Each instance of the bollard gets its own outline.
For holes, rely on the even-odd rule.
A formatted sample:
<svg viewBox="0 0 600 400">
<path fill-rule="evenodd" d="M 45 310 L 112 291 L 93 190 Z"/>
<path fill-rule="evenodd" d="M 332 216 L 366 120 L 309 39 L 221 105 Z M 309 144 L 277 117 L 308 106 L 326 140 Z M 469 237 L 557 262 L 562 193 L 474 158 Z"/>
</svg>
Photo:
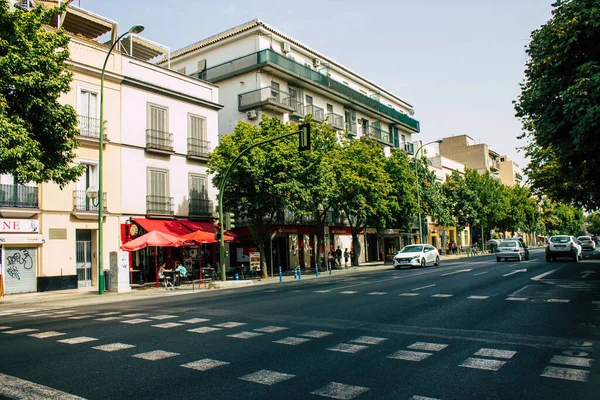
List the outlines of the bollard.
<svg viewBox="0 0 600 400">
<path fill-rule="evenodd" d="M 300 265 L 298 265 L 298 279 L 301 280 L 302 280 L 302 276 L 301 269 Z"/>
<path fill-rule="evenodd" d="M 239 280 L 239 274 L 237 273 L 235 273 L 235 280 Z"/>
<path fill-rule="evenodd" d="M 294 279 L 297 279 L 297 272 L 296 268 L 293 269 Z"/>
<path fill-rule="evenodd" d="M 279 266 L 279 282 L 282 282 L 283 281 L 282 268 L 283 267 Z"/>
<path fill-rule="evenodd" d="M 318 265 L 319 264 L 315 263 L 315 272 L 317 279 L 319 276 L 319 272 Z"/>
</svg>

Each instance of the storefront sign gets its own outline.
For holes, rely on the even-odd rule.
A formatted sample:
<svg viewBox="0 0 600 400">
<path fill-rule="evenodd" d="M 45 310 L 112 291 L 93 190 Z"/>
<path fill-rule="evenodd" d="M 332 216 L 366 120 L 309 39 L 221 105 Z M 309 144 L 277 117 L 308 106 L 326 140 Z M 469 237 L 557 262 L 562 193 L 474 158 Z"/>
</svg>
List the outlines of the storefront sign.
<svg viewBox="0 0 600 400">
<path fill-rule="evenodd" d="M 44 243 L 43 235 L 39 234 L 0 234 L 0 244 L 39 244 Z"/>
<path fill-rule="evenodd" d="M 39 232 L 39 220 L 27 219 L 4 219 L 0 218 L 0 232 L 7 233 L 26 233 Z"/>
<path fill-rule="evenodd" d="M 278 234 L 312 234 L 316 233 L 316 229 L 312 227 L 292 226 L 275 226 L 273 227 L 272 228 L 272 232 Z"/>
<path fill-rule="evenodd" d="M 381 229 L 379 233 L 381 234 L 379 235 L 399 235 L 400 233 L 400 229 Z"/>
</svg>

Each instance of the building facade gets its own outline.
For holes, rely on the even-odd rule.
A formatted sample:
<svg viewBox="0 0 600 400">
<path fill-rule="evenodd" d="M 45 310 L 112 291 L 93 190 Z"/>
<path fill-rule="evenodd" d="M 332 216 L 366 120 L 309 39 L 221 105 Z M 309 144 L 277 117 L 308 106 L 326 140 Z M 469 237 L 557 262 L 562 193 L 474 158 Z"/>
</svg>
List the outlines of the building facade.
<svg viewBox="0 0 600 400">
<path fill-rule="evenodd" d="M 500 178 L 499 173 L 500 169 L 499 160 L 499 154 L 492 149 L 486 143 L 477 143 L 469 136 L 464 134 L 450 137 L 444 137 L 442 143 L 439 144 L 439 154 L 447 158 L 464 164 L 466 168 L 475 170 L 481 174 L 489 171 L 493 177 Z"/>
<path fill-rule="evenodd" d="M 499 173 L 500 181 L 504 184 L 508 186 L 521 185 L 523 184 L 523 173 L 518 163 L 512 161 L 507 155 L 503 155 L 499 157 Z"/>
</svg>

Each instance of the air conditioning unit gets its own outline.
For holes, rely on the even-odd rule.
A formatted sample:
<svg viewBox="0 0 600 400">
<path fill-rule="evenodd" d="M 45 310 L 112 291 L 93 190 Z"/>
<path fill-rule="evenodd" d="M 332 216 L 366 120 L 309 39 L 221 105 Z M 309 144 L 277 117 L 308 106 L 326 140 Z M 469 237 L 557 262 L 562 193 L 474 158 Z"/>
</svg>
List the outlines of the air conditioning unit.
<svg viewBox="0 0 600 400">
<path fill-rule="evenodd" d="M 285 41 L 282 45 L 282 52 L 285 54 L 289 53 L 291 51 L 291 47 L 289 43 L 285 43 Z"/>
<path fill-rule="evenodd" d="M 317 68 L 321 65 L 320 59 L 315 58 L 313 61 L 313 65 L 316 69 Z"/>
<path fill-rule="evenodd" d="M 249 120 L 253 120 L 257 118 L 258 116 L 258 114 L 256 110 L 249 110 L 251 111 L 247 111 L 247 117 Z"/>
</svg>

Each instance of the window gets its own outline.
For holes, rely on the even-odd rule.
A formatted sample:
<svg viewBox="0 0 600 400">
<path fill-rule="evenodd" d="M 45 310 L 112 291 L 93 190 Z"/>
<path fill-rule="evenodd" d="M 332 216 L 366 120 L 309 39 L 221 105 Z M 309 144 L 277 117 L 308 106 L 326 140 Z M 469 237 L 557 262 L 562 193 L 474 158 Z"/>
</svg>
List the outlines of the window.
<svg viewBox="0 0 600 400">
<path fill-rule="evenodd" d="M 206 136 L 205 127 L 205 119 L 201 117 L 189 114 L 188 119 L 188 137 L 196 141 L 201 141 L 205 140 Z"/>
<path fill-rule="evenodd" d="M 82 163 L 84 166 L 84 172 L 79 178 L 77 185 L 78 190 L 84 192 L 90 187 L 94 187 L 98 190 L 98 165 L 90 163 Z"/>
<path fill-rule="evenodd" d="M 98 93 L 90 91 L 86 89 L 80 89 L 79 96 L 79 127 L 81 135 L 85 136 L 98 138 L 100 129 L 98 116 L 99 110 Z"/>
<path fill-rule="evenodd" d="M 201 59 L 203 60 L 199 60 L 197 64 L 197 71 L 204 71 L 206 68 L 207 62 L 206 64 L 206 59 Z"/>
<path fill-rule="evenodd" d="M 169 192 L 168 171 L 164 170 L 152 169 L 148 169 L 148 195 L 160 198 L 164 198 L 169 197 Z"/>
<path fill-rule="evenodd" d="M 313 97 L 309 95 L 305 95 L 305 103 L 308 107 L 309 106 L 313 105 Z"/>
<path fill-rule="evenodd" d="M 164 107 L 152 104 L 148 104 L 148 129 L 153 133 L 164 133 L 168 132 L 168 109 Z"/>
<path fill-rule="evenodd" d="M 190 174 L 189 179 L 189 195 L 190 199 L 207 199 L 208 196 L 207 191 L 207 180 L 206 176 L 202 175 L 194 174 Z"/>
<path fill-rule="evenodd" d="M 333 105 L 329 104 L 327 104 L 326 106 L 327 110 L 328 115 L 329 114 L 333 113 Z"/>
<path fill-rule="evenodd" d="M 278 82 L 271 81 L 271 97 L 277 101 L 279 101 L 280 91 L 280 86 Z"/>
</svg>

